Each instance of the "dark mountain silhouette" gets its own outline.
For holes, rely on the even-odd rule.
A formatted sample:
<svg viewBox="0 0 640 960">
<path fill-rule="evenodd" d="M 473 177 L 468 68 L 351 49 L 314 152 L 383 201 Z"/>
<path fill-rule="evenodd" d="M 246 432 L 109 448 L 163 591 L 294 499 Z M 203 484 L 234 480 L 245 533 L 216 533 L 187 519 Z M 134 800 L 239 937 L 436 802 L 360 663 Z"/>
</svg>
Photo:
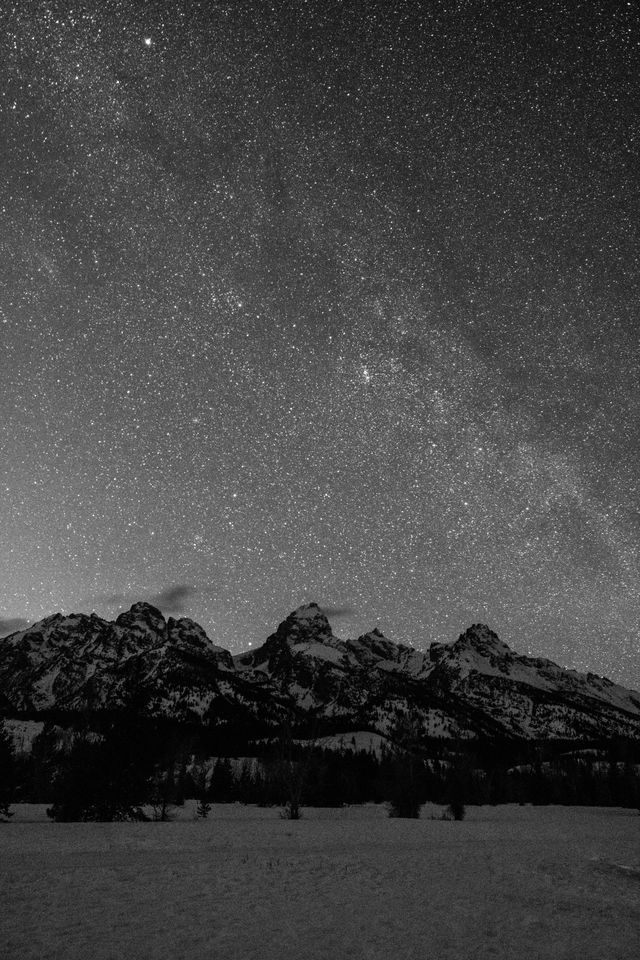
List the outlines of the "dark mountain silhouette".
<svg viewBox="0 0 640 960">
<path fill-rule="evenodd" d="M 56 614 L 0 640 L 0 715 L 15 724 L 73 726 L 82 718 L 125 711 L 217 732 L 216 736 L 275 731 L 285 719 L 334 731 L 365 729 L 389 736 L 401 715 L 409 715 L 425 737 L 468 740 L 490 738 L 570 740 L 637 736 L 640 731 L 640 695 L 597 676 L 563 669 L 548 660 L 525 657 L 514 652 L 485 625 L 475 623 L 452 644 L 432 644 L 427 653 L 389 640 L 376 629 L 355 639 L 336 639 L 322 609 L 317 604 L 305 604 L 290 614 L 260 647 L 236 656 L 213 644 L 199 625 L 188 618 L 166 619 L 156 607 L 138 602 L 111 623 L 93 614 Z"/>
</svg>

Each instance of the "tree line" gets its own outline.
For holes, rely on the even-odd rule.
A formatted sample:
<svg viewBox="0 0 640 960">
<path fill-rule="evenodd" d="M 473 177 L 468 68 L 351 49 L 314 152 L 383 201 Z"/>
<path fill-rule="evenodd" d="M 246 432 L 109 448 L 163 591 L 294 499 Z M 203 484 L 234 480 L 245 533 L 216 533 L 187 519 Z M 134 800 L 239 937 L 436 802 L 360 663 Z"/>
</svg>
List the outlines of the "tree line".
<svg viewBox="0 0 640 960">
<path fill-rule="evenodd" d="M 337 807 L 370 802 L 387 803 L 391 816 L 416 817 L 425 801 L 448 806 L 455 819 L 466 805 L 511 803 L 601 805 L 640 808 L 639 744 L 629 741 L 614 741 L 591 745 L 511 743 L 425 743 L 411 724 L 399 724 L 393 734 L 396 746 L 366 751 L 353 748 L 340 752 L 323 747 L 314 739 L 301 743 L 290 724 L 284 724 L 277 736 L 245 745 L 244 756 L 209 755 L 197 733 L 168 723 L 127 716 L 92 718 L 91 725 L 75 731 L 65 749 L 60 749 L 59 732 L 51 730 L 36 739 L 30 757 L 17 758 L 7 734 L 0 725 L 0 818 L 9 819 L 12 802 L 48 802 L 50 818 L 57 821 L 146 819 L 150 808 L 155 819 L 168 819 L 172 807 L 194 797 L 201 816 L 207 816 L 212 803 L 240 803 L 279 807 L 288 818 L 297 819 L 305 806 Z"/>
</svg>

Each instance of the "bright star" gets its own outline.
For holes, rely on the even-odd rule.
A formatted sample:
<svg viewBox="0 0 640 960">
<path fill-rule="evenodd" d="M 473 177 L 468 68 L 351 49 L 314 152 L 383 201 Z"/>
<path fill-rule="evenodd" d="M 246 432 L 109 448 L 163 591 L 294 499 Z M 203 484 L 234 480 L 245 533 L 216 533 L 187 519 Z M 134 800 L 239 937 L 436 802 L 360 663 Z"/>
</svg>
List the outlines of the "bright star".
<svg viewBox="0 0 640 960">
<path fill-rule="evenodd" d="M 150 47 L 152 44 L 152 38 L 150 37 L 145 37 L 144 40 L 144 44 L 148 47 Z"/>
</svg>

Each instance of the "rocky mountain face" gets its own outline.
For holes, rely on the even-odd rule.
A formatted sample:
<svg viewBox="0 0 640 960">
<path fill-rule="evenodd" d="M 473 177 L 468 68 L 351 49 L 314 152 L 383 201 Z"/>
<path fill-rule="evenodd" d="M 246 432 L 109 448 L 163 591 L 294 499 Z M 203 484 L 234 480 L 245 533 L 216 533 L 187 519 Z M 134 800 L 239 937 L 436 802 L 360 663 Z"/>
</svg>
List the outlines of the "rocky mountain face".
<svg viewBox="0 0 640 960">
<path fill-rule="evenodd" d="M 166 620 L 156 608 L 139 602 L 111 623 L 91 614 L 55 615 L 0 640 L 0 715 L 15 723 L 54 722 L 103 711 L 133 710 L 144 715 L 223 730 L 275 730 L 288 715 L 336 731 L 368 729 L 388 736 L 403 713 L 415 719 L 427 736 L 439 738 L 576 738 L 640 735 L 640 695 L 594 675 L 565 670 L 549 661 L 517 655 L 486 626 L 474 624 L 452 644 L 432 644 L 427 653 L 388 640 L 377 629 L 355 639 L 336 639 L 324 612 L 315 604 L 304 605 L 289 615 L 260 647 L 235 657 L 212 643 L 198 624 L 186 618 Z"/>
<path fill-rule="evenodd" d="M 164 717 L 181 722 L 207 722 L 214 719 L 224 723 L 228 713 L 236 719 L 243 713 L 253 716 L 256 711 L 253 696 L 244 679 L 238 676 L 230 653 L 212 643 L 198 624 L 186 618 L 165 620 L 160 611 L 145 603 L 137 603 L 111 623 L 93 614 L 52 615 L 28 629 L 0 639 L 0 715 L 10 718 L 47 719 L 54 717 L 60 723 L 68 716 L 106 711 L 132 710 L 154 717 Z M 263 708 L 268 722 L 270 715 L 269 704 Z"/>
</svg>

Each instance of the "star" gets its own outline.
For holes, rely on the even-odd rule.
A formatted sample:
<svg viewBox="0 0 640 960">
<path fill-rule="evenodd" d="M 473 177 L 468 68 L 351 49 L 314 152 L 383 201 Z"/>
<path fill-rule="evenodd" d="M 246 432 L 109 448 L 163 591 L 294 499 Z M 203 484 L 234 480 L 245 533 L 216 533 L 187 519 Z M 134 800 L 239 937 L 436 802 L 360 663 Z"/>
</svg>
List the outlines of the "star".
<svg viewBox="0 0 640 960">
<path fill-rule="evenodd" d="M 344 636 L 362 634 L 380 620 L 388 637 L 421 646 L 454 639 L 471 623 L 486 621 L 511 647 L 640 687 L 640 564 L 637 304 L 640 297 L 635 126 L 640 72 L 638 5 L 620 5 L 606 18 L 599 0 L 570 19 L 563 4 L 467 4 L 446 0 L 436 4 L 204 3 L 85 1 L 80 12 L 33 15 L 32 4 L 9 4 L 0 35 L 0 101 L 3 124 L 3 273 L 0 285 L 2 494 L 0 499 L 2 622 L 94 608 L 92 598 L 128 595 L 148 585 L 205 584 L 185 604 L 215 642 L 235 652 L 262 641 L 285 615 L 306 600 L 351 611 L 339 621 Z"/>
</svg>

